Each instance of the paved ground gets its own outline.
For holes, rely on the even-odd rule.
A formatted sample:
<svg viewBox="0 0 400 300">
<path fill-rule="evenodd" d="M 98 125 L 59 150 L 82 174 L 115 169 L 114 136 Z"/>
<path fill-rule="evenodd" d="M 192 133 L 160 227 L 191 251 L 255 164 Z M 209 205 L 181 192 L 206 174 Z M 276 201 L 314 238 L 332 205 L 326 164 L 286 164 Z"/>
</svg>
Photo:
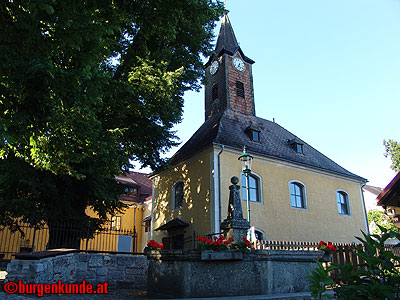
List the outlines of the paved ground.
<svg viewBox="0 0 400 300">
<path fill-rule="evenodd" d="M 148 298 L 145 292 L 135 292 L 127 290 L 112 291 L 108 294 L 86 295 L 76 295 L 78 294 L 70 295 L 63 294 L 53 295 L 49 295 L 41 297 L 37 297 L 32 295 L 28 295 L 8 294 L 3 291 L 3 286 L 4 282 L 2 282 L 5 277 L 7 273 L 4 271 L 0 271 L 0 300 L 4 299 L 7 300 L 32 300 L 36 299 L 45 300 L 91 300 L 89 299 L 99 300 L 162 300 L 160 299 Z M 268 295 L 248 296 L 230 297 L 208 298 L 200 298 L 180 299 L 183 300 L 210 300 L 214 299 L 225 300 L 279 300 L 310 299 L 310 293 L 299 293 L 297 294 Z"/>
<path fill-rule="evenodd" d="M 11 300 L 31 300 L 35 299 L 46 300 L 90 300 L 88 299 L 102 300 L 162 300 L 160 299 L 148 298 L 145 293 L 141 293 L 125 291 L 116 292 L 105 295 L 51 295 L 38 298 L 39 297 L 31 296 L 19 295 L 7 294 L 0 290 L 0 299 Z M 311 299 L 309 293 L 299 293 L 295 294 L 268 295 L 248 296 L 230 297 L 208 298 L 194 298 L 180 299 L 183 300 L 210 300 L 214 299 L 223 300 L 296 300 L 294 299 L 300 300 Z"/>
</svg>

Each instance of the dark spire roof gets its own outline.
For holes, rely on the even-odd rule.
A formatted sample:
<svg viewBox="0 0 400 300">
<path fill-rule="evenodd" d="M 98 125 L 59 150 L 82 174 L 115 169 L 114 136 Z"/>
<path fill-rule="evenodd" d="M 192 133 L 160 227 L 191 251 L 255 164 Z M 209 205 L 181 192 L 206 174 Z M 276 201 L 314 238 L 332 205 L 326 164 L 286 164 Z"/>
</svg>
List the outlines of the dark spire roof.
<svg viewBox="0 0 400 300">
<path fill-rule="evenodd" d="M 214 51 L 217 58 L 225 53 L 232 55 L 239 51 L 244 60 L 249 63 L 252 64 L 255 62 L 246 56 L 245 56 L 239 45 L 235 36 L 234 32 L 227 14 L 225 14 L 221 21 L 221 25 L 215 49 Z M 211 56 L 210 60 L 213 58 Z"/>
<path fill-rule="evenodd" d="M 220 30 L 215 50 L 216 55 L 219 56 L 221 51 L 224 51 L 230 53 L 228 54 L 233 54 L 238 50 L 239 46 L 229 19 L 227 15 L 225 14 L 222 19 L 221 24 Z"/>
<path fill-rule="evenodd" d="M 254 154 L 319 170 L 365 182 L 365 179 L 348 171 L 315 149 L 299 138 L 276 123 L 254 116 L 241 114 L 228 109 L 226 109 L 206 121 L 169 161 L 169 165 L 175 165 L 210 147 L 214 144 L 221 145 L 241 151 L 245 145 L 248 153 Z M 250 126 L 260 130 L 260 142 L 255 141 L 251 141 L 245 130 Z M 303 145 L 303 154 L 296 153 L 288 142 L 292 140 L 296 140 Z"/>
</svg>

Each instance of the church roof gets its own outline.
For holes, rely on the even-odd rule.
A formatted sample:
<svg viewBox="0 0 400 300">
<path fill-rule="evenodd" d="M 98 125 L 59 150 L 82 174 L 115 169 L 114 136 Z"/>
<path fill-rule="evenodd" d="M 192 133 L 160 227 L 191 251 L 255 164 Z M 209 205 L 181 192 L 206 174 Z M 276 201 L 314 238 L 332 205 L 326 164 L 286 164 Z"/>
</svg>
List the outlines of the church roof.
<svg viewBox="0 0 400 300">
<path fill-rule="evenodd" d="M 245 145 L 248 153 L 295 164 L 343 176 L 365 182 L 365 179 L 348 171 L 278 124 L 258 117 L 239 113 L 226 109 L 207 120 L 181 148 L 177 152 L 169 161 L 169 165 L 175 165 L 216 144 L 223 145 L 227 147 L 241 151 Z M 260 141 L 252 141 L 246 131 L 249 127 L 255 128 L 259 131 Z M 298 153 L 291 147 L 290 142 L 294 140 L 303 146 L 303 153 Z"/>
<path fill-rule="evenodd" d="M 220 30 L 217 41 L 216 46 L 214 51 L 217 57 L 218 57 L 225 53 L 232 55 L 239 51 L 244 60 L 251 64 L 255 62 L 246 56 L 245 56 L 238 43 L 229 19 L 227 15 L 225 14 L 222 19 L 221 24 Z M 211 56 L 210 60 L 213 58 Z"/>
</svg>

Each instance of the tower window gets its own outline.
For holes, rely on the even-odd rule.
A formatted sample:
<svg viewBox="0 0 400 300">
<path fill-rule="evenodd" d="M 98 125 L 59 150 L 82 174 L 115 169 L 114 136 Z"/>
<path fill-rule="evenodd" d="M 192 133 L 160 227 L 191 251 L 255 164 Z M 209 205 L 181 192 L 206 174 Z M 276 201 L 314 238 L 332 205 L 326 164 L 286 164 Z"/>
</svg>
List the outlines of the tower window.
<svg viewBox="0 0 400 300">
<path fill-rule="evenodd" d="M 216 84 L 215 83 L 212 87 L 212 99 L 213 101 L 217 99 L 218 99 L 218 85 Z"/>
<path fill-rule="evenodd" d="M 244 86 L 243 82 L 237 81 L 236 82 L 236 95 L 240 97 L 245 98 L 244 90 Z"/>
</svg>

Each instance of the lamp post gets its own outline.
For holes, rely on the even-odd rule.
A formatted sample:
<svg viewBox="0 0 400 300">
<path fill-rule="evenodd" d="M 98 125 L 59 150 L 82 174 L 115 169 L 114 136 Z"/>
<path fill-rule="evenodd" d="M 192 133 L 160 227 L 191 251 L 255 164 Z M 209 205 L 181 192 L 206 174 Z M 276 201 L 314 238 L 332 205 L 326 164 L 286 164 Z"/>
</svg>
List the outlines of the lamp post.
<svg viewBox="0 0 400 300">
<path fill-rule="evenodd" d="M 246 178 L 247 201 L 247 219 L 250 224 L 250 199 L 249 180 L 249 176 L 251 173 L 251 168 L 253 157 L 247 153 L 246 154 L 246 149 L 244 145 L 243 149 L 243 153 L 239 156 L 238 161 L 239 159 L 241 163 L 242 171 Z M 250 236 L 250 242 L 252 242 L 251 239 L 251 233 Z"/>
</svg>

